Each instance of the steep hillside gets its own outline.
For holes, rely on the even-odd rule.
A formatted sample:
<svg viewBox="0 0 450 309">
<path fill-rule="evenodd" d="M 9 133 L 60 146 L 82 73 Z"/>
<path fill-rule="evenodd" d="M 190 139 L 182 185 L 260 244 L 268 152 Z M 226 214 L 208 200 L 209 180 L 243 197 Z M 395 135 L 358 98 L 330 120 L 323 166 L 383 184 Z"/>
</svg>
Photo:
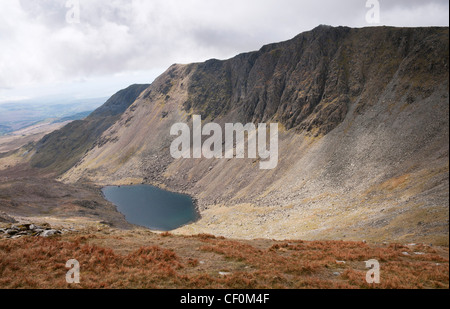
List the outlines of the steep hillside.
<svg viewBox="0 0 450 309">
<path fill-rule="evenodd" d="M 103 133 L 106 130 L 119 119 L 121 114 L 126 110 L 149 85 L 133 85 L 121 91 L 120 91 L 109 99 L 106 103 L 95 111 L 86 119 L 72 122 L 60 130 L 54 132 L 46 136 L 37 144 L 36 153 L 33 157 L 31 163 L 33 167 L 51 169 L 60 172 L 65 172 L 76 164 L 81 158 L 94 144 Z"/>
<path fill-rule="evenodd" d="M 197 223 L 183 228 L 177 232 L 190 233 L 204 232 L 230 237 L 258 238 L 349 239 L 421 241 L 448 243 L 448 128 L 448 66 L 449 44 L 448 28 L 391 28 L 387 27 L 356 29 L 321 26 L 289 41 L 265 46 L 259 51 L 240 55 L 226 61 L 212 60 L 203 63 L 172 66 L 143 93 L 98 140 L 77 165 L 61 177 L 66 182 L 91 181 L 97 184 L 125 184 L 145 182 L 188 193 L 198 199 L 203 218 Z M 170 156 L 170 127 L 176 122 L 189 122 L 193 114 L 199 114 L 208 121 L 224 122 L 277 122 L 281 124 L 278 167 L 273 170 L 260 171 L 258 160 L 246 159 L 223 160 L 191 159 L 173 160 Z"/>
</svg>

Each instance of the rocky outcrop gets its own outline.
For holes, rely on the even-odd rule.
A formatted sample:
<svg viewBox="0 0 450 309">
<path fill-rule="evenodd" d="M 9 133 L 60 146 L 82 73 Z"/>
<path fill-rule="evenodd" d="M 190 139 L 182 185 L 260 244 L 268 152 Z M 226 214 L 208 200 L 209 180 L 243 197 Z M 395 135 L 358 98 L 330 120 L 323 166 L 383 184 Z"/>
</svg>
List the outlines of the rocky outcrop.
<svg viewBox="0 0 450 309">
<path fill-rule="evenodd" d="M 31 224 L 11 225 L 5 228 L 0 228 L 0 238 L 6 238 L 15 239 L 27 236 L 40 237 L 49 237 L 57 235 L 61 235 L 61 234 L 70 232 L 72 230 L 64 229 L 58 230 L 53 228 L 48 224 L 45 223 L 40 225 Z"/>
</svg>

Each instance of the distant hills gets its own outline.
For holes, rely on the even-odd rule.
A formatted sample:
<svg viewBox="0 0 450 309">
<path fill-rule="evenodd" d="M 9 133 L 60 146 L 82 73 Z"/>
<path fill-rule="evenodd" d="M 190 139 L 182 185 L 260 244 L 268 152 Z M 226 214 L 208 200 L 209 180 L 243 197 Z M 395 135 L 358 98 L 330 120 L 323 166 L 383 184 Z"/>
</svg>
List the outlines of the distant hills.
<svg viewBox="0 0 450 309">
<path fill-rule="evenodd" d="M 94 110 L 90 110 L 90 111 L 81 112 L 76 114 L 60 118 L 53 121 L 53 123 L 60 123 L 68 121 L 81 120 L 89 116 Z"/>
<path fill-rule="evenodd" d="M 12 128 L 8 126 L 2 125 L 0 125 L 0 136 L 9 132 L 11 132 Z"/>
<path fill-rule="evenodd" d="M 101 105 L 108 99 L 106 98 L 92 98 L 94 99 L 74 100 L 62 103 L 49 103 L 44 100 L 28 101 L 23 101 L 8 103 L 4 103 L 0 104 L 0 135 L 23 129 L 30 126 L 35 125 L 42 121 L 57 122 L 64 122 L 70 120 L 76 120 L 84 118 Z"/>
</svg>

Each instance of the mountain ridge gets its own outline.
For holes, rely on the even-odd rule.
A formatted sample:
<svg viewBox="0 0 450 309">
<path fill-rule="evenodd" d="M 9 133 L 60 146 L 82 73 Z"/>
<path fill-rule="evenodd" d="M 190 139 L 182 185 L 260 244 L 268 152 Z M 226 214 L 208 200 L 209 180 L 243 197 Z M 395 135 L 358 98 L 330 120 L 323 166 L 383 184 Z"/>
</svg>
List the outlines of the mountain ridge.
<svg viewBox="0 0 450 309">
<path fill-rule="evenodd" d="M 285 42 L 266 45 L 258 51 L 241 54 L 228 60 L 210 60 L 203 63 L 172 66 L 140 94 L 109 128 L 105 130 L 76 164 L 61 176 L 63 182 L 86 182 L 101 185 L 148 183 L 189 194 L 198 199 L 202 217 L 198 223 L 179 229 L 179 233 L 210 233 L 226 237 L 269 238 L 404 240 L 448 242 L 448 28 L 399 28 L 387 27 L 354 29 L 321 26 Z M 173 160 L 168 151 L 171 140 L 169 133 L 171 125 L 180 122 L 190 122 L 193 114 L 201 115 L 205 121 L 225 122 L 281 122 L 279 167 L 272 171 L 259 171 L 255 160 Z"/>
</svg>

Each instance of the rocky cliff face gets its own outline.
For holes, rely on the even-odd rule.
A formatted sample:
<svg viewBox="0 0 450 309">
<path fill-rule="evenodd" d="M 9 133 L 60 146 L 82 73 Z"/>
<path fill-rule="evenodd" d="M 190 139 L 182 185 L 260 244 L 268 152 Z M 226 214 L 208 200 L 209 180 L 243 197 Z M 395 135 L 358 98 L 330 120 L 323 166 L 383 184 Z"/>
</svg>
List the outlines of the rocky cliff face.
<svg viewBox="0 0 450 309">
<path fill-rule="evenodd" d="M 359 100 L 358 112 L 362 113 L 365 107 L 374 103 L 378 96 L 395 77 L 398 81 L 398 99 L 408 91 L 411 100 L 417 94 L 423 95 L 432 92 L 431 87 L 445 78 L 448 64 L 448 46 L 444 41 L 446 34 L 446 29 L 400 29 L 390 28 L 364 29 L 336 28 L 321 26 L 312 31 L 298 36 L 290 41 L 265 46 L 258 52 L 243 54 L 226 61 L 212 60 L 188 67 L 193 71 L 188 88 L 189 98 L 183 105 L 187 111 L 215 118 L 234 111 L 241 122 L 258 122 L 277 121 L 285 125 L 288 130 L 293 128 L 317 134 L 327 134 L 343 121 L 347 114 L 350 103 Z M 411 73 L 419 80 L 411 81 Z"/>
<path fill-rule="evenodd" d="M 100 184 L 150 183 L 191 194 L 198 199 L 203 218 L 196 224 L 183 228 L 180 232 L 206 232 L 232 237 L 313 238 L 435 241 L 448 243 L 448 57 L 449 53 L 448 28 L 391 28 L 385 27 L 356 29 L 321 26 L 289 41 L 265 46 L 259 51 L 240 55 L 225 61 L 211 60 L 204 63 L 172 66 L 149 87 L 142 94 L 96 142 L 80 161 L 61 178 L 66 182 L 91 181 Z M 170 127 L 176 122 L 187 122 L 197 113 L 210 122 L 279 122 L 282 126 L 279 150 L 280 156 L 278 168 L 267 171 L 258 170 L 258 160 L 246 159 L 223 160 L 191 159 L 173 160 L 170 156 Z"/>
</svg>

